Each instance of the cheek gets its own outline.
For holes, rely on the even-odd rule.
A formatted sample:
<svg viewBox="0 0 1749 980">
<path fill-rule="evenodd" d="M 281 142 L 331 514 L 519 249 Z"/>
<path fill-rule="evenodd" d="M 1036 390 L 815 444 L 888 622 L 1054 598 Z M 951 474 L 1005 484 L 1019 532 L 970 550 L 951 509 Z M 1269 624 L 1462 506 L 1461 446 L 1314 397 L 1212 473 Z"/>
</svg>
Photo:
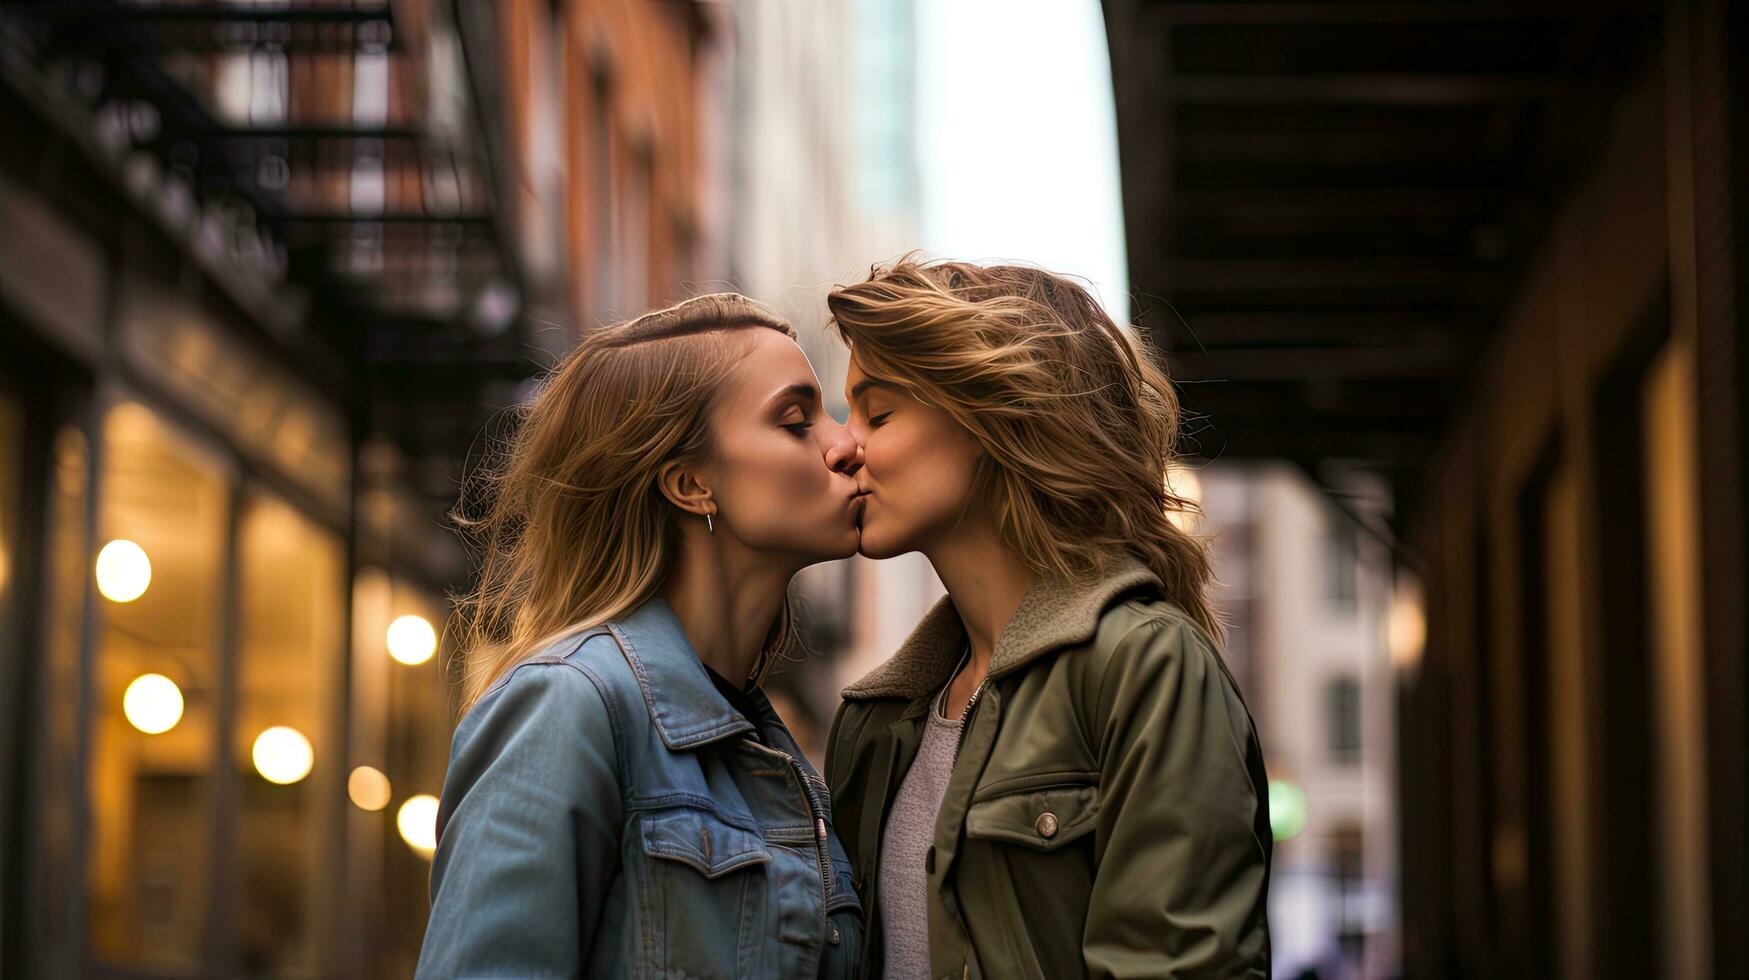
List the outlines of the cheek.
<svg viewBox="0 0 1749 980">
<path fill-rule="evenodd" d="M 743 513 L 749 510 L 779 514 L 808 506 L 816 498 L 823 498 L 830 484 L 830 475 L 823 463 L 822 455 L 811 442 L 780 434 L 772 438 L 760 440 L 728 462 L 726 494 L 733 496 Z"/>
<path fill-rule="evenodd" d="M 940 434 L 910 427 L 890 426 L 872 433 L 865 448 L 865 467 L 876 489 L 881 492 L 883 504 L 927 518 L 937 511 L 956 508 L 970 490 L 975 470 L 975 448 L 957 439 L 942 438 Z"/>
</svg>

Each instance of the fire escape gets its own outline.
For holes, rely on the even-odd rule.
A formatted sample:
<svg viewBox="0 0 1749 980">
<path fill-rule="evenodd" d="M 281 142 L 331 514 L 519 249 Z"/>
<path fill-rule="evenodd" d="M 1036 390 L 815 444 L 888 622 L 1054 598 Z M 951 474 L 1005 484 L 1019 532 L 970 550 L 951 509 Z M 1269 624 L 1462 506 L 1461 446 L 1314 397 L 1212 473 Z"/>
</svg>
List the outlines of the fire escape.
<svg viewBox="0 0 1749 980">
<path fill-rule="evenodd" d="M 0 76 L 92 157 L 143 213 L 149 215 L 247 316 L 269 347 L 347 403 L 356 432 L 388 435 L 409 481 L 426 496 L 434 514 L 453 502 L 463 454 L 495 409 L 513 403 L 536 366 L 528 359 L 518 271 L 497 213 L 486 129 L 495 123 L 493 62 L 472 65 L 455 19 L 477 15 L 439 0 L 251 2 L 54 0 L 0 4 Z"/>
</svg>

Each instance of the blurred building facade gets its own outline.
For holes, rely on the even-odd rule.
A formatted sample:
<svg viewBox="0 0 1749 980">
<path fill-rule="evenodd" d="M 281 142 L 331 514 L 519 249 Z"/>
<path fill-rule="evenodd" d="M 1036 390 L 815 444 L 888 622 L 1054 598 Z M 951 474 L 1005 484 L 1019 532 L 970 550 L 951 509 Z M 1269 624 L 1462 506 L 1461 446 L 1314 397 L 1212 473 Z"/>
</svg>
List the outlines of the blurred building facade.
<svg viewBox="0 0 1749 980">
<path fill-rule="evenodd" d="M 1383 478 L 1395 503 L 1380 531 L 1395 568 L 1387 636 L 1396 668 L 1403 971 L 1413 977 L 1734 977 L 1749 974 L 1745 721 L 1745 405 L 1745 153 L 1749 143 L 1744 7 L 1712 0 L 1574 6 L 1556 3 L 1165 4 L 1104 0 L 1118 103 L 1135 317 L 1166 353 L 1204 452 L 1224 460 L 1280 458 L 1314 472 L 1333 461 Z"/>
<path fill-rule="evenodd" d="M 1709 3 L 1668 3 L 1662 9 L 1660 38 L 1609 113 L 1608 134 L 1574 182 L 1516 292 L 1434 464 L 1412 541 L 1426 559 L 1427 645 L 1402 686 L 1406 914 L 1408 958 L 1418 976 L 1725 977 L 1745 974 L 1745 787 L 1744 368 L 1744 152 L 1749 151 L 1742 51 L 1744 12 Z"/>
<path fill-rule="evenodd" d="M 423 930 L 431 809 L 448 752 L 443 593 L 466 579 L 466 558 L 442 523 L 475 440 L 583 330 L 692 293 L 740 287 L 794 319 L 837 411 L 844 354 L 824 333 L 824 290 L 917 241 L 913 2 L 394 1 L 388 4 L 0 4 L 0 843 L 0 975 L 406 976 Z M 1285 793 L 1274 900 L 1281 968 L 1388 975 L 1399 963 L 1389 904 L 1402 896 L 1401 968 L 1410 976 L 1739 976 L 1749 972 L 1745 719 L 1745 193 L 1745 14 L 1718 0 L 1621 5 L 1107 3 L 1137 319 L 1167 353 L 1202 453 L 1222 460 L 1197 471 L 1233 634 L 1228 650 Z M 820 658 L 777 676 L 787 716 L 816 747 L 839 687 L 888 656 L 942 589 L 924 560 L 823 565 L 800 582 Z M 1324 483 L 1328 459 L 1384 481 Z"/>
<path fill-rule="evenodd" d="M 613 323 L 698 291 L 724 278 L 723 169 L 726 163 L 725 133 L 714 122 L 724 110 L 726 10 L 719 4 L 636 0 L 583 0 L 560 4 L 536 0 L 512 0 L 489 9 L 468 9 L 488 56 L 498 58 L 503 116 L 487 122 L 499 142 L 508 185 L 506 210 L 536 316 L 555 325 L 553 351 L 567 351 L 578 330 Z"/>
<path fill-rule="evenodd" d="M 0 13 L 0 653 L 0 974 L 7 976 L 409 976 L 424 929 L 430 840 L 451 728 L 445 593 L 466 582 L 466 556 L 443 523 L 476 438 L 586 326 L 680 296 L 692 280 L 723 277 L 714 159 L 698 117 L 712 109 L 713 5 L 684 3 L 395 3 L 3 5 Z"/>
<path fill-rule="evenodd" d="M 802 5 L 776 0 L 748 0 L 733 6 L 733 95 L 730 108 L 729 269 L 734 287 L 773 306 L 790 319 L 822 383 L 827 411 L 841 419 L 847 411 L 843 390 L 848 352 L 827 327 L 826 295 L 833 286 L 865 277 L 873 264 L 912 249 L 919 233 L 919 198 L 913 101 L 916 75 L 913 0 L 836 0 Z M 795 588 L 810 658 L 781 668 L 772 681 L 779 704 L 804 748 L 818 761 L 840 688 L 890 654 L 940 590 L 921 555 L 877 563 L 858 558 L 816 566 L 800 573 Z"/>
<path fill-rule="evenodd" d="M 1230 630 L 1222 655 L 1238 681 L 1258 726 L 1271 782 L 1271 814 L 1276 843 L 1269 902 L 1276 974 L 1290 978 L 1310 969 L 1327 978 L 1389 976 L 1398 969 L 1396 784 L 1394 680 L 1385 634 L 1392 579 L 1390 550 L 1372 533 L 1389 516 L 1390 498 L 1378 481 L 1349 474 L 1337 500 L 1290 463 L 1215 463 L 1174 473 L 1174 490 L 1200 501 L 1203 514 L 1193 528 L 1209 538 L 1218 582 L 1213 593 Z"/>
</svg>

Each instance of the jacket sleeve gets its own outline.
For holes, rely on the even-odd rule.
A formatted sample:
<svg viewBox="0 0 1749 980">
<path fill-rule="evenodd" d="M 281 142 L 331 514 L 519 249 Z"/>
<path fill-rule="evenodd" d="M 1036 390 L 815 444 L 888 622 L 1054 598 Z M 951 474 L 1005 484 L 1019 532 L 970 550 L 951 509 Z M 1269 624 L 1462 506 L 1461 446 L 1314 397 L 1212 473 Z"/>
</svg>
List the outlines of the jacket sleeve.
<svg viewBox="0 0 1749 980">
<path fill-rule="evenodd" d="M 848 747 L 840 744 L 842 726 L 844 721 L 845 705 L 841 702 L 835 711 L 827 736 L 823 775 L 831 792 L 836 795 L 838 789 L 837 781 L 844 764 L 840 759 L 841 754 L 845 753 Z"/>
<path fill-rule="evenodd" d="M 857 754 L 856 733 L 848 729 L 854 727 L 847 718 L 851 711 L 849 702 L 841 702 L 834 716 L 827 739 L 824 777 L 827 783 L 835 828 L 853 866 L 861 867 L 862 840 L 859 831 L 865 788 L 852 784 L 852 764 Z"/>
<path fill-rule="evenodd" d="M 505 684 L 480 701 L 457 728 L 440 807 L 437 847 L 431 875 L 431 913 L 417 969 L 418 978 L 494 976 L 577 977 L 588 961 L 604 899 L 618 863 L 623 812 L 612 717 L 593 679 L 569 663 L 536 663 L 519 666 Z"/>
<path fill-rule="evenodd" d="M 1088 973 L 1094 977 L 1268 977 L 1270 966 L 1266 905 L 1270 846 L 1261 755 L 1247 709 L 1218 659 L 1197 630 L 1182 621 L 1153 621 L 1137 626 L 1118 647 L 1103 680 L 1094 719 L 1102 760 L 1095 850 L 1097 863 L 1082 948 Z"/>
</svg>

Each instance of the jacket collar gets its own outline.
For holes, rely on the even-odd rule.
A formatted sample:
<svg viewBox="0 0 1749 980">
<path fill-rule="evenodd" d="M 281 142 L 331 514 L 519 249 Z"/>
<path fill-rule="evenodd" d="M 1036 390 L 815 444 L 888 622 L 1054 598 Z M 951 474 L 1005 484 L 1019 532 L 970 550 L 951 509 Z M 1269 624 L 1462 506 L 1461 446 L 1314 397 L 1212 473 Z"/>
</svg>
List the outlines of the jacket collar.
<svg viewBox="0 0 1749 980">
<path fill-rule="evenodd" d="M 756 725 L 736 711 L 718 691 L 668 603 L 659 596 L 650 599 L 628 615 L 607 627 L 619 642 L 637 680 L 653 722 L 665 745 L 671 750 L 683 750 L 753 731 Z"/>
<path fill-rule="evenodd" d="M 1041 581 L 1029 590 L 998 640 L 988 674 L 993 679 L 1059 649 L 1084 643 L 1094 637 L 1101 614 L 1120 596 L 1147 588 L 1160 589 L 1159 579 L 1141 562 L 1126 555 L 1115 560 L 1103 575 L 1081 579 Z M 888 698 L 917 699 L 935 692 L 946 682 L 961 656 L 966 640 L 965 628 L 950 597 L 942 597 L 888 661 L 842 692 L 849 701 Z"/>
</svg>

